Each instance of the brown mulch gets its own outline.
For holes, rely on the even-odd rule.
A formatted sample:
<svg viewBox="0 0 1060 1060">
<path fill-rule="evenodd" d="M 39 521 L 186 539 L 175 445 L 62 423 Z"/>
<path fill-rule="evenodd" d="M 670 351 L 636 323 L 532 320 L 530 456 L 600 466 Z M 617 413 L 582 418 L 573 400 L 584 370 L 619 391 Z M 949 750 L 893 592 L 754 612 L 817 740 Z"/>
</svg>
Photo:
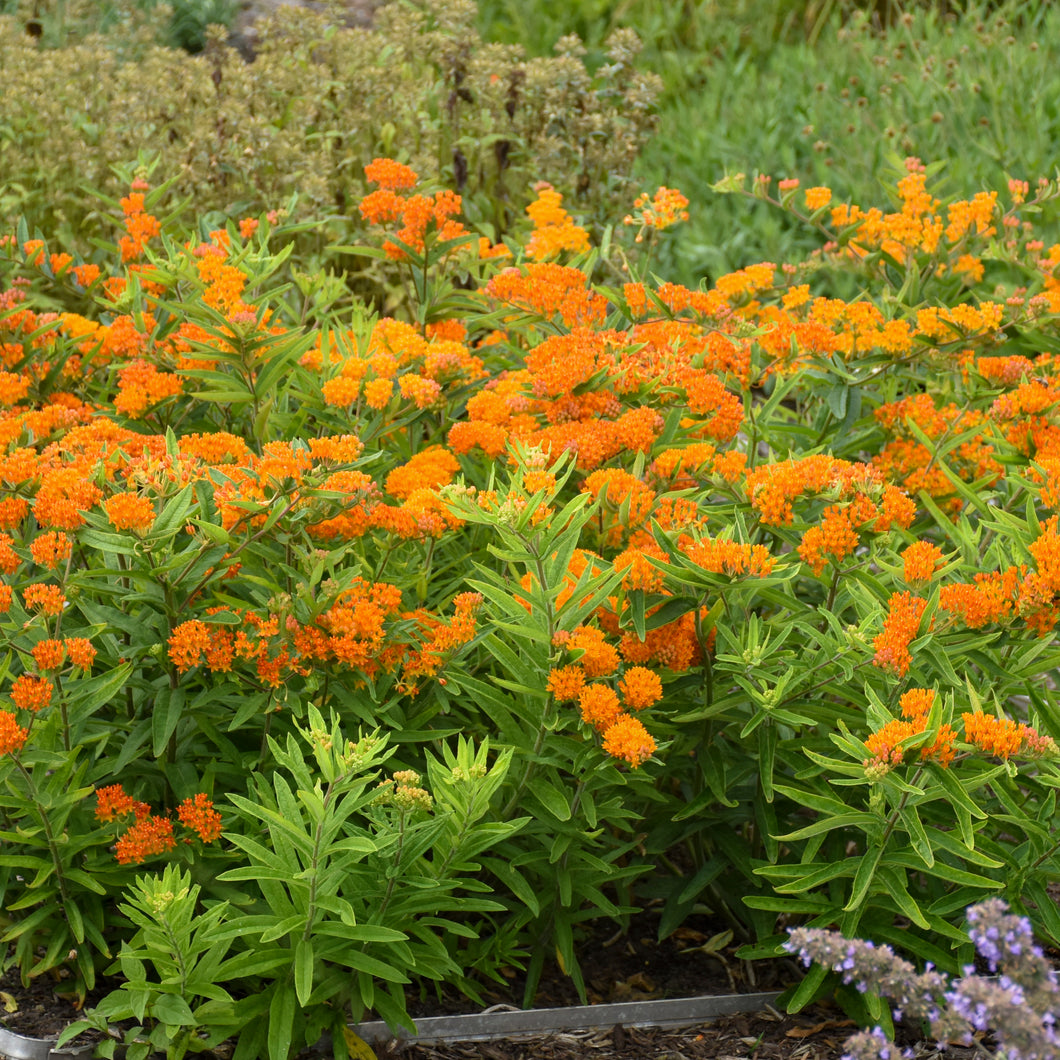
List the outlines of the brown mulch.
<svg viewBox="0 0 1060 1060">
<path fill-rule="evenodd" d="M 0 1023 L 10 1031 L 30 1038 L 56 1039 L 64 1028 L 79 1018 L 83 1011 L 76 993 L 69 991 L 69 973 L 55 977 L 46 974 L 30 980 L 29 985 L 23 986 L 17 969 L 10 969 L 0 977 Z M 86 997 L 84 1008 L 89 1008 L 117 987 L 117 981 L 100 981 Z M 104 1035 L 89 1029 L 78 1037 L 74 1044 L 81 1045 L 103 1040 Z"/>
</svg>

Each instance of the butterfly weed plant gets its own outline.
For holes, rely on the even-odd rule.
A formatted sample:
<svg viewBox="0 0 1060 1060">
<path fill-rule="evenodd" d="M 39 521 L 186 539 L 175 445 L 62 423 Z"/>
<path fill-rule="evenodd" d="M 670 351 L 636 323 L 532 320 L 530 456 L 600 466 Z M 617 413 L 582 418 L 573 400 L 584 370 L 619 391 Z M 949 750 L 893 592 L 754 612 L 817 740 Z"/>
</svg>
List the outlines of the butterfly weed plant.
<svg viewBox="0 0 1060 1060">
<path fill-rule="evenodd" d="M 753 263 L 696 290 L 653 277 L 649 254 L 696 205 L 668 187 L 630 198 L 627 222 L 594 239 L 564 192 L 543 181 L 509 237 L 466 215 L 460 195 L 393 158 L 368 165 L 357 238 L 340 253 L 363 256 L 396 295 L 392 316 L 351 303 L 329 276 L 308 272 L 292 250 L 299 223 L 279 209 L 214 228 L 162 210 L 170 189 L 139 170 L 115 209 L 116 236 L 87 260 L 24 222 L 0 245 L 0 616 L 7 646 L 0 670 L 0 938 L 23 979 L 66 970 L 83 993 L 105 972 L 124 980 L 87 1020 L 131 1019 L 127 1047 L 180 1056 L 238 1034 L 237 1057 L 286 1058 L 329 1031 L 338 1056 L 349 1048 L 342 1026 L 372 1010 L 397 1027 L 415 993 L 449 984 L 471 995 L 522 966 L 527 1000 L 553 959 L 584 990 L 577 954 L 585 924 L 651 906 L 665 936 L 694 911 L 721 918 L 748 957 L 781 953 L 793 921 L 869 937 L 952 973 L 970 956 L 962 910 L 989 896 L 1003 899 L 1046 940 L 1060 940 L 1050 886 L 1058 879 L 1056 625 L 1060 612 L 1060 377 L 1055 368 L 1060 252 L 1037 239 L 1035 212 L 1058 193 L 1049 181 L 940 200 L 933 168 L 910 158 L 888 204 L 839 203 L 827 187 L 731 179 L 719 188 L 787 212 L 821 241 L 805 261 Z M 823 965 L 790 991 L 793 1009 L 829 988 Z M 814 293 L 837 271 L 858 281 L 856 299 Z"/>
</svg>

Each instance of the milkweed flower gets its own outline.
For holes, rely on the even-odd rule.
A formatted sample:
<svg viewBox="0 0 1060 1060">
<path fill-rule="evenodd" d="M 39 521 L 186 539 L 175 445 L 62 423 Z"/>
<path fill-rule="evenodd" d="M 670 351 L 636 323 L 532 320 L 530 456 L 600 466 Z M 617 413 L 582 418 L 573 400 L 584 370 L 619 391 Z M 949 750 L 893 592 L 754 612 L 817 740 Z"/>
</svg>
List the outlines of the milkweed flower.
<svg viewBox="0 0 1060 1060">
<path fill-rule="evenodd" d="M 115 494 L 103 504 L 113 528 L 117 530 L 130 530 L 136 532 L 144 532 L 150 529 L 154 522 L 155 516 L 154 505 L 146 498 L 134 493 Z"/>
<path fill-rule="evenodd" d="M 28 737 L 28 730 L 18 724 L 15 715 L 8 711 L 0 710 L 0 755 L 12 753 L 22 748 Z"/>
<path fill-rule="evenodd" d="M 581 667 L 576 665 L 573 665 L 551 670 L 547 682 L 547 689 L 558 702 L 566 702 L 576 700 L 585 684 L 585 674 Z"/>
<path fill-rule="evenodd" d="M 37 535 L 30 544 L 31 555 L 36 563 L 48 569 L 55 569 L 72 555 L 72 541 L 66 534 L 60 531 L 47 531 Z"/>
<path fill-rule="evenodd" d="M 364 167 L 365 177 L 368 182 L 376 184 L 382 189 L 390 191 L 405 190 L 413 188 L 418 180 L 418 175 L 411 167 L 389 158 L 376 158 Z"/>
<path fill-rule="evenodd" d="M 113 784 L 96 790 L 96 803 L 95 816 L 100 822 L 109 823 L 133 814 L 138 820 L 147 817 L 151 812 L 148 804 L 134 799 L 126 793 L 121 784 Z"/>
<path fill-rule="evenodd" d="M 943 558 L 943 554 L 940 548 L 931 542 L 923 541 L 918 541 L 906 548 L 901 554 L 904 566 L 903 571 L 904 580 L 910 584 L 927 582 L 932 579 L 939 563 Z"/>
<path fill-rule="evenodd" d="M 578 696 L 578 700 L 583 721 L 602 732 L 607 731 L 623 714 L 617 694 L 610 686 L 600 683 L 584 686 Z"/>
<path fill-rule="evenodd" d="M 874 639 L 875 654 L 873 663 L 879 667 L 892 670 L 899 676 L 904 676 L 912 662 L 909 645 L 918 636 L 921 619 L 928 602 L 907 592 L 893 593 L 888 604 L 888 613 L 884 620 L 882 632 Z"/>
<path fill-rule="evenodd" d="M 657 744 L 639 720 L 627 714 L 623 714 L 604 733 L 603 748 L 608 754 L 625 761 L 635 769 L 653 754 Z"/>
<path fill-rule="evenodd" d="M 177 815 L 182 824 L 197 833 L 204 843 L 212 842 L 220 837 L 222 828 L 221 815 L 214 809 L 212 801 L 202 792 L 193 797 L 185 798 L 177 808 Z"/>
<path fill-rule="evenodd" d="M 37 643 L 30 651 L 39 670 L 57 669 L 62 665 L 65 655 L 65 648 L 63 642 L 55 639 L 47 639 Z"/>
<path fill-rule="evenodd" d="M 988 755 L 1006 759 L 1018 754 L 1026 753 L 1036 757 L 1056 754 L 1058 748 L 1052 738 L 1040 734 L 1033 728 L 1025 724 L 987 714 L 981 711 L 962 713 L 966 740 Z"/>
<path fill-rule="evenodd" d="M 635 666 L 627 669 L 618 684 L 626 706 L 637 710 L 651 706 L 662 697 L 662 682 L 657 673 L 645 667 Z"/>
<path fill-rule="evenodd" d="M 149 815 L 136 821 L 118 840 L 115 847 L 116 858 L 120 864 L 139 864 L 156 855 L 172 851 L 176 846 L 172 821 L 166 818 Z"/>
<path fill-rule="evenodd" d="M 44 614 L 54 616 L 61 614 L 66 604 L 66 596 L 59 587 L 53 585 L 35 584 L 27 587 L 23 593 L 23 601 L 26 608 Z"/>
<path fill-rule="evenodd" d="M 572 632 L 567 648 L 573 651 L 579 650 L 583 653 L 577 660 L 588 677 L 593 678 L 607 676 L 614 673 L 619 666 L 620 658 L 617 649 L 606 642 L 606 634 L 601 630 L 590 627 L 579 627 Z"/>
<path fill-rule="evenodd" d="M 623 223 L 627 225 L 638 224 L 642 226 L 662 230 L 682 221 L 688 220 L 689 216 L 687 209 L 690 200 L 679 190 L 660 186 L 652 197 L 646 191 L 638 196 L 633 205 L 634 212 L 625 218 Z"/>
<path fill-rule="evenodd" d="M 181 674 L 199 663 L 202 657 L 211 647 L 211 635 L 209 627 L 200 620 L 190 620 L 177 626 L 168 640 L 169 647 L 168 655 Z"/>
<path fill-rule="evenodd" d="M 926 718 L 930 711 L 935 699 L 935 693 L 934 689 L 911 688 L 900 697 L 899 704 L 902 716 L 908 719 L 915 719 Z"/>
<path fill-rule="evenodd" d="M 65 650 L 68 658 L 73 666 L 87 671 L 92 668 L 96 655 L 96 650 L 87 638 L 76 637 L 64 639 Z"/>
<path fill-rule="evenodd" d="M 806 189 L 804 193 L 806 205 L 809 210 L 815 211 L 824 207 L 830 203 L 832 196 L 832 190 L 826 187 L 819 186 Z"/>
<path fill-rule="evenodd" d="M 23 674 L 16 679 L 12 687 L 11 696 L 12 702 L 19 708 L 37 712 L 51 702 L 54 687 L 52 683 L 36 675 Z"/>
</svg>

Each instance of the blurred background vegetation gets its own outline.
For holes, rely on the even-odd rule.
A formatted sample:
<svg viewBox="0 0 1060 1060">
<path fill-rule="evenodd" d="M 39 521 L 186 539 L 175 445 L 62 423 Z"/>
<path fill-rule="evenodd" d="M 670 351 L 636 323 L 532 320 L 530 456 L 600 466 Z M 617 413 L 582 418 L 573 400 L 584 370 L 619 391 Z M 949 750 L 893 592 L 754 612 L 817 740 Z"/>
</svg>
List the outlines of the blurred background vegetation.
<svg viewBox="0 0 1060 1060">
<path fill-rule="evenodd" d="M 1060 70 L 1047 43 L 1060 38 L 1060 6 L 1025 0 L 924 0 L 576 0 L 560 6 L 547 0 L 394 0 L 380 9 L 372 31 L 345 27 L 343 0 L 285 13 L 265 24 L 257 60 L 247 65 L 209 24 L 230 25 L 240 5 L 232 0 L 0 0 L 0 57 L 6 104 L 0 120 L 0 220 L 24 214 L 31 225 L 82 245 L 102 207 L 88 188 L 120 193 L 114 166 L 157 156 L 153 180 L 173 180 L 173 194 L 214 218 L 288 205 L 297 217 L 322 220 L 301 245 L 307 264 L 322 260 L 327 242 L 341 242 L 361 185 L 361 166 L 377 154 L 392 154 L 462 190 L 470 219 L 493 238 L 501 237 L 532 197 L 532 183 L 546 179 L 566 194 L 573 214 L 597 230 L 621 220 L 637 190 L 676 185 L 691 199 L 691 220 L 659 249 L 657 273 L 690 286 L 759 260 L 792 261 L 817 244 L 819 236 L 768 205 L 711 191 L 726 173 L 764 173 L 832 187 L 837 197 L 877 205 L 909 154 L 944 163 L 941 192 L 963 197 L 1008 181 L 1054 175 L 1060 131 Z M 1048 238 L 1056 218 L 1042 218 Z"/>
</svg>

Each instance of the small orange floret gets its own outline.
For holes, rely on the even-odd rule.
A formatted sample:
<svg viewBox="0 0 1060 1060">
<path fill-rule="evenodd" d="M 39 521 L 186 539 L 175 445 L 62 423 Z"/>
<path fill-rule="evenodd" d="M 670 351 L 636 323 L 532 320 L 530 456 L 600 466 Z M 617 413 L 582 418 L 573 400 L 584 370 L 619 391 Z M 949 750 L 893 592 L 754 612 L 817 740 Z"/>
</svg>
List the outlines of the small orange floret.
<svg viewBox="0 0 1060 1060">
<path fill-rule="evenodd" d="M 604 736 L 603 748 L 608 754 L 627 762 L 635 769 L 654 753 L 656 746 L 655 741 L 639 720 L 629 715 L 623 714 L 607 730 Z"/>
<path fill-rule="evenodd" d="M 21 749 L 28 737 L 28 731 L 17 723 L 15 715 L 8 711 L 0 710 L 0 755 L 9 754 Z"/>
<path fill-rule="evenodd" d="M 115 852 L 118 862 L 122 864 L 140 864 L 152 856 L 172 851 L 175 847 L 172 822 L 167 818 L 152 816 L 146 816 L 135 823 L 116 843 Z"/>
<path fill-rule="evenodd" d="M 221 815 L 213 808 L 213 802 L 202 792 L 192 797 L 183 800 L 177 808 L 177 815 L 182 824 L 197 833 L 203 842 L 212 842 L 220 837 L 222 829 Z"/>
<path fill-rule="evenodd" d="M 377 158 L 364 167 L 365 176 L 367 181 L 378 185 L 381 189 L 391 191 L 412 189 L 418 181 L 418 175 L 409 166 L 388 158 Z"/>
</svg>

